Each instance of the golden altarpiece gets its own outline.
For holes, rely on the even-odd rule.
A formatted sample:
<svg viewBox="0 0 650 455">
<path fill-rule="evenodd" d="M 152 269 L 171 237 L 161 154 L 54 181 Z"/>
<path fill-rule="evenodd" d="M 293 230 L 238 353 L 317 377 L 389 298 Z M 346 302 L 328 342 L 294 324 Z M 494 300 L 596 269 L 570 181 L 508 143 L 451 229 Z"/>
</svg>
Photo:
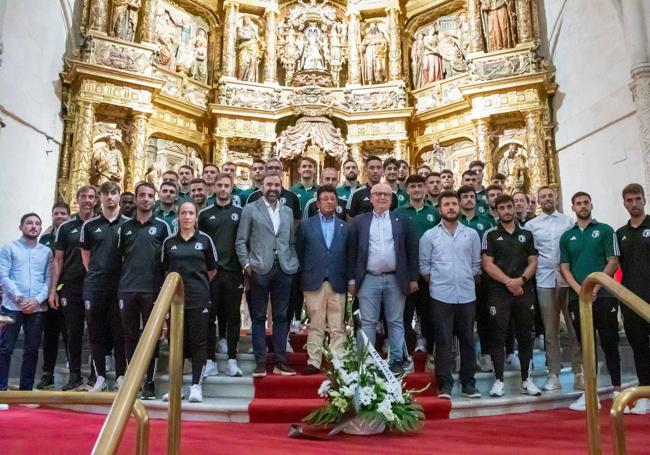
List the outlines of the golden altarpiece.
<svg viewBox="0 0 650 455">
<path fill-rule="evenodd" d="M 254 157 L 280 156 L 288 170 L 300 155 L 312 156 L 323 166 L 339 166 L 348 156 L 360 162 L 368 154 L 405 159 L 414 167 L 425 163 L 435 170 L 448 168 L 459 174 L 473 158 L 487 162 L 486 177 L 498 171 L 506 174 L 509 187 L 533 190 L 541 185 L 559 185 L 549 98 L 555 90 L 552 68 L 539 54 L 538 0 L 414 0 L 410 1 L 344 0 L 84 0 L 81 26 L 82 44 L 67 60 L 63 75 L 65 131 L 57 183 L 60 198 L 71 202 L 78 186 L 114 179 L 130 190 L 140 180 L 158 181 L 161 172 L 188 163 L 200 170 L 205 162 L 236 161 L 241 185 L 249 184 L 248 170 Z"/>
</svg>

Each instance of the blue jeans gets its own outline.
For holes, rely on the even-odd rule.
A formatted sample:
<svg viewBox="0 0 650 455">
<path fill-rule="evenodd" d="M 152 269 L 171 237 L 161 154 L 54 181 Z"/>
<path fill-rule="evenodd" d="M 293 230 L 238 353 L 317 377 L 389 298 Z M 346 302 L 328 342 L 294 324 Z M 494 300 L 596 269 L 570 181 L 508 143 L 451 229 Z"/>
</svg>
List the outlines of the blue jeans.
<svg viewBox="0 0 650 455">
<path fill-rule="evenodd" d="M 403 316 L 406 297 L 401 291 L 395 274 L 370 275 L 366 274 L 358 293 L 359 305 L 361 316 L 361 326 L 370 343 L 375 344 L 376 338 L 376 330 L 382 307 L 384 311 L 388 332 L 388 337 L 390 353 L 390 364 L 403 362 L 404 340 L 404 325 Z"/>
<path fill-rule="evenodd" d="M 251 299 L 248 304 L 252 323 L 252 342 L 255 358 L 257 365 L 265 364 L 267 351 L 265 326 L 266 320 L 267 303 L 270 295 L 273 322 L 272 335 L 273 347 L 276 363 L 286 364 L 286 345 L 289 328 L 289 324 L 287 316 L 290 293 L 293 279 L 293 275 L 284 272 L 276 260 L 269 273 L 263 274 L 251 273 L 250 281 Z"/>
<path fill-rule="evenodd" d="M 14 319 L 15 323 L 0 328 L 0 390 L 7 390 L 10 365 L 13 352 L 22 326 L 24 334 L 24 350 L 20 378 L 20 390 L 32 390 L 34 382 L 35 374 L 42 337 L 45 318 L 45 312 L 39 312 L 27 314 L 2 308 L 1 313 Z"/>
</svg>

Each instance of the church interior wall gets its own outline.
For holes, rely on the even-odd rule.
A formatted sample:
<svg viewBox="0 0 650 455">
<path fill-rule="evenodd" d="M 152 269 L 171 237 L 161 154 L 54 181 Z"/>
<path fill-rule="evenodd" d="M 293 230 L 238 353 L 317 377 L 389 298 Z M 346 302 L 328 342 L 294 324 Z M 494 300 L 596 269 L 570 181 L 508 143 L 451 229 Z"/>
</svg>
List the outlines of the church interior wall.
<svg viewBox="0 0 650 455">
<path fill-rule="evenodd" d="M 69 22 L 75 19 L 71 12 L 76 10 L 73 0 L 7 0 L 4 13 L 0 18 L 2 25 L 0 39 L 3 43 L 2 62 L 0 66 L 0 117 L 6 126 L 0 130 L 0 152 L 2 159 L 0 170 L 0 191 L 2 202 L 3 221 L 0 225 L 0 244 L 18 236 L 17 226 L 21 215 L 30 211 L 37 212 L 43 219 L 45 226 L 49 226 L 51 206 L 55 199 L 55 185 L 63 123 L 61 116 L 61 86 L 59 75 L 64 66 L 64 55 L 71 45 L 69 33 L 76 28 Z"/>
<path fill-rule="evenodd" d="M 626 49 L 621 19 L 614 2 L 610 0 L 546 1 L 542 4 L 547 40 L 543 45 L 549 54 L 556 70 L 556 78 L 559 88 L 553 99 L 553 108 L 557 125 L 555 138 L 559 161 L 563 206 L 566 212 L 570 212 L 570 198 L 576 191 L 583 190 L 591 194 L 594 201 L 594 217 L 619 227 L 628 216 L 622 205 L 620 193 L 624 185 L 631 182 L 644 183 L 642 148 L 634 102 L 628 85 L 630 80 L 630 64 Z"/>
</svg>

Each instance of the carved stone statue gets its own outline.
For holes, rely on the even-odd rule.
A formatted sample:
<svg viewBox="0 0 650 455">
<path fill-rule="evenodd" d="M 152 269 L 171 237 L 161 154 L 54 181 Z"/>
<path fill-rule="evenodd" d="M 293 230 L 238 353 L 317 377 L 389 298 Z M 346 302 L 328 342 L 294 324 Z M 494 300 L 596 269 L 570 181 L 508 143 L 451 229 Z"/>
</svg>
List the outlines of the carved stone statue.
<svg viewBox="0 0 650 455">
<path fill-rule="evenodd" d="M 164 67 L 172 71 L 176 70 L 176 57 L 179 45 L 178 38 L 178 29 L 179 23 L 172 16 L 171 12 L 166 10 L 157 16 L 155 31 L 156 40 L 159 45 L 159 51 L 157 57 L 157 62 Z"/>
<path fill-rule="evenodd" d="M 145 181 L 153 185 L 159 191 L 159 185 L 161 177 L 161 172 L 159 168 L 157 162 L 148 167 L 147 172 L 145 176 Z"/>
<path fill-rule="evenodd" d="M 241 80 L 254 82 L 258 82 L 258 73 L 259 63 L 262 55 L 261 50 L 262 42 L 259 36 L 256 28 L 249 17 L 243 17 L 242 25 L 237 32 L 237 77 Z"/>
<path fill-rule="evenodd" d="M 176 70 L 184 74 L 189 74 L 194 64 L 195 56 L 195 52 L 192 37 L 192 24 L 189 18 L 183 18 L 183 19 L 180 25 L 180 41 L 177 53 L 176 60 L 177 61 Z"/>
<path fill-rule="evenodd" d="M 386 63 L 387 41 L 384 35 L 379 29 L 376 23 L 372 23 L 368 29 L 361 44 L 361 52 L 363 56 L 362 75 L 362 79 L 365 84 L 382 83 L 386 81 Z"/>
<path fill-rule="evenodd" d="M 512 192 L 511 193 L 518 189 L 523 191 L 525 189 L 527 174 L 528 167 L 526 163 L 526 159 L 520 149 L 515 156 L 515 159 L 509 175 L 507 176 L 506 185 L 507 189 Z"/>
<path fill-rule="evenodd" d="M 516 17 L 515 8 L 512 0 L 481 0 L 481 5 L 483 28 L 487 45 L 488 51 L 492 51 L 514 47 L 516 42 L 515 26 L 516 22 Z"/>
<path fill-rule="evenodd" d="M 91 166 L 94 176 L 94 184 L 99 185 L 107 181 L 113 181 L 119 184 L 122 189 L 125 170 L 124 162 L 121 152 L 116 145 L 116 138 L 113 136 L 109 136 L 105 145 L 98 148 L 94 153 L 91 162 Z"/>
<path fill-rule="evenodd" d="M 141 0 L 113 0 L 113 8 L 111 28 L 111 35 L 112 35 L 124 40 L 133 41 L 135 36 L 135 31 L 137 26 L 139 9 L 141 5 Z"/>
<path fill-rule="evenodd" d="M 198 154 L 195 150 L 191 150 L 193 151 L 190 151 L 190 155 L 188 160 L 188 164 L 192 167 L 194 171 L 196 176 L 198 177 L 202 176 L 203 172 L 203 163 Z"/>
<path fill-rule="evenodd" d="M 107 0 L 92 0 L 90 8 L 89 20 L 90 28 L 94 30 L 105 31 L 105 26 L 107 22 Z"/>
<path fill-rule="evenodd" d="M 207 47 L 208 43 L 206 29 L 199 28 L 193 44 L 195 57 L 193 67 L 191 72 L 194 79 L 203 83 L 207 83 L 208 74 L 207 55 Z"/>
<path fill-rule="evenodd" d="M 438 48 L 438 35 L 437 31 L 430 29 L 427 34 L 423 37 L 422 43 L 421 58 L 422 59 L 420 67 L 421 71 L 419 78 L 421 84 L 420 87 L 424 86 L 432 82 L 444 79 L 444 62 L 441 54 Z"/>
<path fill-rule="evenodd" d="M 517 153 L 518 149 L 518 145 L 511 143 L 506 151 L 505 151 L 503 156 L 498 165 L 498 172 L 506 176 L 509 176 L 515 162 L 515 157 Z"/>
<path fill-rule="evenodd" d="M 326 40 L 320 28 L 315 23 L 311 22 L 306 28 L 303 33 L 303 37 L 301 43 L 302 47 L 298 66 L 298 70 L 308 71 L 311 70 L 318 70 L 322 71 L 326 69 L 325 62 L 324 51 L 326 44 Z"/>
</svg>

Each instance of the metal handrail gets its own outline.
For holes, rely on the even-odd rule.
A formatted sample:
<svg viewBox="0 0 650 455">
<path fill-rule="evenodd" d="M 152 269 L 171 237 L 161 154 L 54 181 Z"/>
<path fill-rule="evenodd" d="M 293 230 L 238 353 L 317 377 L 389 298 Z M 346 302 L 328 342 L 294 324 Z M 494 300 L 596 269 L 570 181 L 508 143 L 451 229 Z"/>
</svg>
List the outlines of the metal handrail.
<svg viewBox="0 0 650 455">
<path fill-rule="evenodd" d="M 593 324 L 592 291 L 596 285 L 600 285 L 609 291 L 623 304 L 627 306 L 645 320 L 650 322 L 650 306 L 645 301 L 603 272 L 593 272 L 581 284 L 580 303 L 581 333 L 587 421 L 587 434 L 588 450 L 591 455 L 601 455 L 596 368 L 595 360 L 596 356 L 596 350 Z M 626 403 L 628 396 L 634 394 L 630 392 L 624 395 L 621 393 L 614 402 L 611 415 L 616 419 L 614 412 L 622 402 Z M 621 434 L 618 433 L 614 426 L 615 441 L 622 437 L 624 451 L 624 435 L 621 422 Z"/>
<path fill-rule="evenodd" d="M 136 401 L 140 386 L 153 354 L 163 327 L 167 314 L 171 311 L 169 351 L 169 376 L 168 441 L 167 453 L 176 455 L 180 452 L 180 438 L 183 347 L 184 313 L 184 289 L 182 279 L 178 273 L 172 272 L 166 278 L 125 375 L 124 381 L 117 394 L 93 449 L 92 454 L 112 454 L 116 452 L 125 430 L 130 412 Z"/>
<path fill-rule="evenodd" d="M 629 388 L 621 392 L 615 399 L 610 412 L 612 419 L 612 429 L 614 445 L 614 453 L 618 455 L 622 455 L 626 453 L 625 433 L 623 419 L 625 409 L 629 402 L 641 398 L 650 398 L 650 386 L 644 386 Z"/>
</svg>

